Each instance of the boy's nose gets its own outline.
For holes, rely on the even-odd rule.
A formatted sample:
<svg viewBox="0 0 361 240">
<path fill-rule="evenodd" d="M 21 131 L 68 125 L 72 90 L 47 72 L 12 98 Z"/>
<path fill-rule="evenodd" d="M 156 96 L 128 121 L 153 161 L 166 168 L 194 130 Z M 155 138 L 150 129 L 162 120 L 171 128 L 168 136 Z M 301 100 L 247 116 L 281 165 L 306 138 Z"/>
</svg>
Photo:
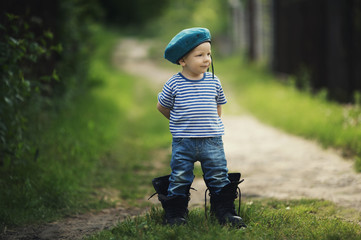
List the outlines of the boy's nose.
<svg viewBox="0 0 361 240">
<path fill-rule="evenodd" d="M 204 59 L 204 61 L 211 61 L 211 56 L 209 56 L 207 55 Z"/>
</svg>

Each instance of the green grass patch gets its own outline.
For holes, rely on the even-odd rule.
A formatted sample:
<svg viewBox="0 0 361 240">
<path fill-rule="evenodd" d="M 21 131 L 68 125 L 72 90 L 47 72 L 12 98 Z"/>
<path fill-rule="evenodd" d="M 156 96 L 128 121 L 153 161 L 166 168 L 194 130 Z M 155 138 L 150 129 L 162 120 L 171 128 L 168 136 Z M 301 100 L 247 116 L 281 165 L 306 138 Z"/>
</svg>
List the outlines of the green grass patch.
<svg viewBox="0 0 361 240">
<path fill-rule="evenodd" d="M 222 239 L 346 239 L 344 240 L 360 239 L 361 235 L 361 227 L 355 223 L 346 221 L 340 216 L 338 216 L 340 210 L 329 202 L 312 200 L 279 201 L 275 200 L 259 200 L 242 205 L 241 210 L 241 214 L 249 228 L 240 230 L 227 226 L 220 226 L 214 217 L 209 217 L 206 221 L 203 209 L 195 209 L 190 211 L 187 225 L 172 227 L 163 225 L 163 213 L 160 209 L 154 208 L 144 216 L 139 217 L 121 222 L 113 229 L 101 232 L 86 239 L 90 240 L 103 239 L 197 239 L 201 240 Z"/>
<path fill-rule="evenodd" d="M 127 201 L 127 204 L 136 203 L 135 199 L 143 199 L 151 187 L 151 179 L 160 173 L 155 172 L 153 152 L 157 149 L 164 147 L 168 147 L 170 139 L 168 127 L 156 109 L 156 97 L 141 80 L 122 73 L 111 64 L 111 51 L 119 38 L 119 34 L 94 27 L 92 40 L 94 45 L 93 56 L 90 60 L 89 81 L 92 86 L 91 90 L 82 93 L 68 104 L 59 104 L 56 109 L 33 116 L 30 126 L 31 130 L 31 140 L 39 149 L 39 157 L 34 160 L 32 156 L 26 161 L 7 163 L 0 167 L 0 227 L 44 222 L 53 220 L 64 216 L 86 211 L 90 209 L 99 209 L 113 205 L 114 201 L 109 197 L 107 192 L 116 192 L 116 201 Z"/>
<path fill-rule="evenodd" d="M 343 105 L 325 100 L 328 92 L 322 91 L 317 94 L 312 94 L 305 92 L 301 92 L 295 88 L 292 79 L 286 80 L 282 82 L 259 66 L 249 65 L 242 62 L 240 58 L 232 58 L 230 59 L 217 61 L 217 74 L 221 76 L 223 82 L 232 87 L 233 94 L 237 96 L 237 101 L 248 111 L 266 123 L 273 125 L 290 133 L 305 137 L 309 139 L 314 139 L 321 143 L 324 147 L 333 147 L 342 150 L 346 157 L 355 157 L 355 168 L 361 172 L 361 108 L 359 103 L 354 105 Z"/>
</svg>

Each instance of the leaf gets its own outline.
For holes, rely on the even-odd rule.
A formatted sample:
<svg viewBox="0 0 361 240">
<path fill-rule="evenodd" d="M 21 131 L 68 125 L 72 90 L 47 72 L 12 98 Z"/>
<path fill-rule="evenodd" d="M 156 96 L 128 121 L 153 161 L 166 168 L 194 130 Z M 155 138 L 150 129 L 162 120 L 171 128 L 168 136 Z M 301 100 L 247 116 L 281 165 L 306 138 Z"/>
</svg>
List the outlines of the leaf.
<svg viewBox="0 0 361 240">
<path fill-rule="evenodd" d="M 23 84 L 26 88 L 28 91 L 30 87 L 30 81 L 26 80 L 23 80 Z"/>
<path fill-rule="evenodd" d="M 11 37 L 9 37 L 9 44 L 13 46 L 15 46 L 19 45 L 19 42 L 15 39 Z"/>
<path fill-rule="evenodd" d="M 52 73 L 52 78 L 57 81 L 60 81 L 59 76 L 58 77 L 57 72 L 55 68 Z"/>
<path fill-rule="evenodd" d="M 46 51 L 43 47 L 39 46 L 37 50 L 37 52 L 40 56 L 41 55 L 45 53 L 46 53 Z"/>
<path fill-rule="evenodd" d="M 49 30 L 48 30 L 44 32 L 44 36 L 50 39 L 54 39 L 52 38 L 54 37 L 52 32 Z"/>
<path fill-rule="evenodd" d="M 15 98 L 21 101 L 22 103 L 24 100 L 24 98 L 20 95 L 18 94 L 17 93 L 15 97 L 17 97 Z"/>
<path fill-rule="evenodd" d="M 9 13 L 6 13 L 6 17 L 7 16 L 9 20 L 19 19 L 19 16 Z"/>
<path fill-rule="evenodd" d="M 39 46 L 37 42 L 31 42 L 29 46 L 29 50 L 32 52 L 36 52 L 38 50 Z"/>
<path fill-rule="evenodd" d="M 13 104 L 13 102 L 11 101 L 12 100 L 7 97 L 4 97 L 5 102 L 9 105 L 12 106 Z"/>
<path fill-rule="evenodd" d="M 62 44 L 60 42 L 59 44 L 51 46 L 51 48 L 50 49 L 54 51 L 55 51 L 60 54 L 63 50 Z"/>
</svg>

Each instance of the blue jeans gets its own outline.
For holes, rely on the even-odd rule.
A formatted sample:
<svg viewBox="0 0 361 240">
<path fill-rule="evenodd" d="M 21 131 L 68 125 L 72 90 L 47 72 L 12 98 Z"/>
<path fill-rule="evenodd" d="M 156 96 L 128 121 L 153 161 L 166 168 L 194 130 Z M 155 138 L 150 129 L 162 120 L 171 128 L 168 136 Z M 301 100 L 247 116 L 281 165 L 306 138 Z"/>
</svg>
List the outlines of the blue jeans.
<svg viewBox="0 0 361 240">
<path fill-rule="evenodd" d="M 190 185 L 192 184 L 194 178 L 193 171 L 195 162 L 200 161 L 204 176 L 204 180 L 205 180 L 212 193 L 218 193 L 223 187 L 229 183 L 227 164 L 223 147 L 222 136 L 217 137 L 197 138 L 173 138 L 172 147 L 172 158 L 170 164 L 172 171 L 169 181 L 168 196 L 181 195 L 186 196 Z"/>
</svg>

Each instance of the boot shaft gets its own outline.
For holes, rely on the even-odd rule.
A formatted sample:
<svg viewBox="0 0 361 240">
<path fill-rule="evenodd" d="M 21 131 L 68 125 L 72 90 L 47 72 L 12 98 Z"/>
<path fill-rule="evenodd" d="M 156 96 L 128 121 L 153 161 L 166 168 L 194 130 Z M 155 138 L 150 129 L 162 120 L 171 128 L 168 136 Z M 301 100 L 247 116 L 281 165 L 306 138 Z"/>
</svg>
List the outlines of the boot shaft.
<svg viewBox="0 0 361 240">
<path fill-rule="evenodd" d="M 244 179 L 240 180 L 241 174 L 239 173 L 230 173 L 229 176 L 230 183 L 222 188 L 219 193 L 210 192 L 210 198 L 211 208 L 210 210 L 211 214 L 215 215 L 219 222 L 222 224 L 230 223 L 232 225 L 238 227 L 246 227 L 246 226 L 241 217 L 238 216 L 239 215 L 241 202 L 241 194 L 240 190 L 238 186 Z M 239 204 L 238 215 L 235 210 L 234 200 L 239 196 Z"/>
<path fill-rule="evenodd" d="M 168 195 L 169 181 L 170 174 L 165 176 L 160 177 L 152 179 L 152 184 L 156 192 L 156 194 Z"/>
<path fill-rule="evenodd" d="M 170 175 L 160 177 L 156 178 L 155 177 L 152 181 L 153 186 L 156 192 L 156 193 L 151 196 L 152 198 L 156 194 L 158 194 L 158 199 L 161 203 L 165 213 L 165 223 L 171 225 L 178 225 L 186 223 L 186 218 L 188 214 L 188 203 L 190 199 L 190 195 L 189 191 L 191 186 L 189 185 L 186 190 L 186 196 L 168 196 L 169 179 Z"/>
<path fill-rule="evenodd" d="M 229 199 L 234 201 L 238 196 L 237 190 L 239 190 L 239 189 L 238 185 L 244 181 L 244 179 L 240 179 L 241 177 L 241 173 L 229 173 L 228 176 L 229 181 L 230 179 L 230 183 L 223 187 L 219 193 L 212 192 L 206 180 L 204 178 L 207 187 L 206 194 L 208 190 L 209 191 L 210 191 L 209 195 L 213 201 L 217 201 L 220 195 L 221 197 L 222 195 L 222 199 Z"/>
</svg>

